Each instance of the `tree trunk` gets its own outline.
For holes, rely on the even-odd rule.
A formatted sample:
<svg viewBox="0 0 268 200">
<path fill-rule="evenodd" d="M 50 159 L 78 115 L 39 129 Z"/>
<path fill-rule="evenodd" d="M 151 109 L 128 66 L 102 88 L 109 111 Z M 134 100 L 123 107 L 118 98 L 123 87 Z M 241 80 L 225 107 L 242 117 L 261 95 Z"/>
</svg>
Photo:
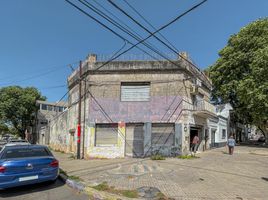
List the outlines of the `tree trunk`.
<svg viewBox="0 0 268 200">
<path fill-rule="evenodd" d="M 260 126 L 257 128 L 259 128 L 265 137 L 265 143 L 268 144 L 268 130 L 266 126 Z"/>
</svg>

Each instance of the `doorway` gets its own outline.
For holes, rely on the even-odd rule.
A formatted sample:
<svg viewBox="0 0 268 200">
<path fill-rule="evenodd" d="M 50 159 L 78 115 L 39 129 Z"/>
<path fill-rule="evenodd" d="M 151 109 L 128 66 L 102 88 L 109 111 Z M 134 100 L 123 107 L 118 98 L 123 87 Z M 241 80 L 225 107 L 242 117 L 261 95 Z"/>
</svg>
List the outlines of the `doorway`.
<svg viewBox="0 0 268 200">
<path fill-rule="evenodd" d="M 211 148 L 215 148 L 216 147 L 215 143 L 215 139 L 216 129 L 211 129 Z"/>
<path fill-rule="evenodd" d="M 200 136 L 201 130 L 201 128 L 197 127 L 190 127 L 190 144 L 189 148 L 191 149 L 192 143 L 195 136 L 198 136 L 199 138 L 199 144 L 200 144 L 202 140 Z"/>
</svg>

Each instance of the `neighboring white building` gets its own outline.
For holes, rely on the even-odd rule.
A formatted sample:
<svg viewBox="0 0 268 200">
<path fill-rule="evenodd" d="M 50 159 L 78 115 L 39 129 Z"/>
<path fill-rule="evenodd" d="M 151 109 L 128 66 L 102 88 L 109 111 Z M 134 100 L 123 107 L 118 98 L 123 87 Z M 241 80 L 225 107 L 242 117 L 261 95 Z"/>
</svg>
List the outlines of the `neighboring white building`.
<svg viewBox="0 0 268 200">
<path fill-rule="evenodd" d="M 208 119 L 210 147 L 213 148 L 217 147 L 221 147 L 225 145 L 227 141 L 228 137 L 230 133 L 230 110 L 232 110 L 232 106 L 229 104 L 224 104 L 222 105 L 217 105 L 216 108 L 217 117 Z"/>
</svg>

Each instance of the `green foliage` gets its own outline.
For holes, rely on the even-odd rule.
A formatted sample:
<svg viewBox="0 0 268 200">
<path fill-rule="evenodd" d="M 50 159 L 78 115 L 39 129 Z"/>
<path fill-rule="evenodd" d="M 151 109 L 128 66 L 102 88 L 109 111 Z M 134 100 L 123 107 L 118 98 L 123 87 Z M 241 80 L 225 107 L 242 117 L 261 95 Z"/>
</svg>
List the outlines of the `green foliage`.
<svg viewBox="0 0 268 200">
<path fill-rule="evenodd" d="M 165 160 L 165 157 L 159 154 L 158 154 L 151 156 L 151 160 Z"/>
<path fill-rule="evenodd" d="M 268 18 L 264 18 L 256 21 L 241 29 L 239 33 L 232 35 L 229 40 L 227 45 L 219 53 L 220 57 L 215 64 L 208 69 L 210 77 L 213 83 L 213 99 L 220 103 L 225 103 L 229 102 L 234 108 L 236 118 L 243 123 L 253 124 L 263 128 L 264 131 L 267 130 L 268 123 Z"/>
<path fill-rule="evenodd" d="M 137 198 L 138 196 L 138 192 L 135 190 L 122 190 L 121 193 L 123 196 L 130 198 Z"/>
<path fill-rule="evenodd" d="M 102 183 L 101 183 L 95 186 L 92 186 L 92 188 L 93 188 L 100 191 L 105 191 L 109 190 L 110 187 L 109 186 L 107 183 L 108 182 L 104 182 Z"/>
<path fill-rule="evenodd" d="M 68 180 L 69 179 L 76 181 L 82 181 L 82 179 L 80 177 L 71 175 L 72 176 L 68 176 Z"/>
<path fill-rule="evenodd" d="M 7 133 L 9 130 L 8 126 L 4 123 L 5 122 L 0 121 L 0 135 L 3 134 Z"/>
<path fill-rule="evenodd" d="M 99 191 L 103 191 L 115 194 L 117 194 L 130 198 L 136 198 L 138 197 L 138 193 L 137 190 L 121 190 L 113 188 L 115 187 L 111 187 L 106 183 L 108 182 L 105 182 L 101 183 L 95 186 L 93 186 L 91 187 Z"/>
<path fill-rule="evenodd" d="M 65 170 L 64 172 L 64 170 L 60 168 L 59 172 L 60 170 L 60 174 L 62 174 L 66 176 L 68 176 L 66 172 Z"/>
<path fill-rule="evenodd" d="M 36 104 L 36 100 L 44 100 L 45 98 L 41 96 L 40 92 L 36 88 L 32 87 L 28 87 L 24 88 L 17 86 L 7 86 L 9 87 L 4 87 L 0 89 L 0 121 L 1 121 L 9 126 L 9 129 L 13 129 L 14 133 L 18 134 L 22 137 L 24 137 L 24 133 L 27 127 L 33 125 L 34 116 L 37 109 Z"/>
</svg>

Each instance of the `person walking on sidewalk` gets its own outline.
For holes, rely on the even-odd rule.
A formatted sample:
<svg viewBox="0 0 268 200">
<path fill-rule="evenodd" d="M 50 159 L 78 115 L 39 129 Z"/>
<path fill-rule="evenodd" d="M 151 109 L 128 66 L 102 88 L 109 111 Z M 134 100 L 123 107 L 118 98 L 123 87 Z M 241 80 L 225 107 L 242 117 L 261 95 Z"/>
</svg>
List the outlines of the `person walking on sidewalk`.
<svg viewBox="0 0 268 200">
<path fill-rule="evenodd" d="M 199 142 L 199 138 L 196 134 L 195 137 L 193 139 L 191 149 L 192 152 L 196 153 L 196 152 L 198 148 Z"/>
<path fill-rule="evenodd" d="M 235 143 L 235 141 L 232 134 L 231 134 L 227 141 L 227 145 L 229 148 L 229 154 L 232 155 L 233 155 Z"/>
</svg>

